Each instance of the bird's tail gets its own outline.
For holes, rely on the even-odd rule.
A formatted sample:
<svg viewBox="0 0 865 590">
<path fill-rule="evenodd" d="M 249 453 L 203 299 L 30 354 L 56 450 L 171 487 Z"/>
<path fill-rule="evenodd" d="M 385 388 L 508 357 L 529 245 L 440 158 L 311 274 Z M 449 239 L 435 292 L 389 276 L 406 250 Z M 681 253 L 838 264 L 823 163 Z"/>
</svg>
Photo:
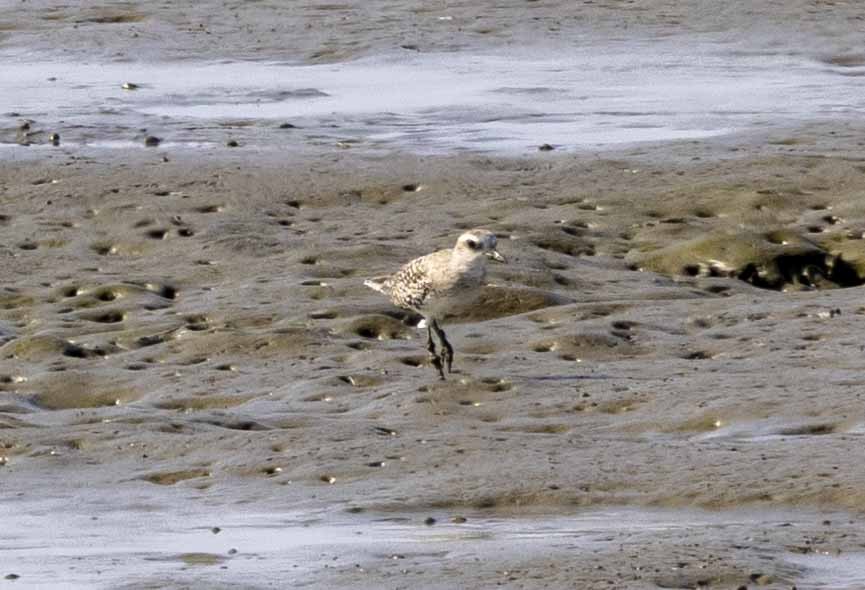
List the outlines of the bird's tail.
<svg viewBox="0 0 865 590">
<path fill-rule="evenodd" d="M 386 283 L 387 277 L 381 277 L 379 278 L 374 278 L 365 280 L 363 284 L 368 287 L 374 290 L 384 294 L 388 294 L 388 291 Z"/>
</svg>

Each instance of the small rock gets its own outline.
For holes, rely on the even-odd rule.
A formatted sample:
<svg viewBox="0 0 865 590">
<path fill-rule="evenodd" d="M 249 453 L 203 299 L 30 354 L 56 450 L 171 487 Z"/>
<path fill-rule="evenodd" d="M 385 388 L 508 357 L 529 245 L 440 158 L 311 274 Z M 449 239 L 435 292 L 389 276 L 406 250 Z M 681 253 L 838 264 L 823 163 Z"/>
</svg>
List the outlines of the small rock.
<svg viewBox="0 0 865 590">
<path fill-rule="evenodd" d="M 235 140 L 230 140 L 226 142 L 226 146 L 234 148 L 235 147 L 239 147 L 239 143 Z"/>
<path fill-rule="evenodd" d="M 538 147 L 538 151 L 552 151 L 556 148 L 550 144 L 546 143 L 544 144 L 543 144 Z"/>
<path fill-rule="evenodd" d="M 20 575 L 12 573 L 8 574 L 5 577 L 6 580 L 15 580 L 20 578 Z"/>
<path fill-rule="evenodd" d="M 60 144 L 60 135 L 57 133 L 51 133 L 48 138 L 50 142 L 53 146 L 59 146 Z"/>
<path fill-rule="evenodd" d="M 453 523 L 462 524 L 460 523 L 464 523 L 468 520 L 465 517 L 461 516 L 455 516 L 451 518 L 451 522 Z"/>
<path fill-rule="evenodd" d="M 128 82 L 126 82 L 122 84 L 122 88 L 125 90 L 135 90 L 139 89 L 139 85 L 134 83 Z"/>
<path fill-rule="evenodd" d="M 278 126 L 279 129 L 295 129 L 298 128 L 294 125 L 290 123 L 283 123 Z"/>
<path fill-rule="evenodd" d="M 433 525 L 437 522 L 435 518 L 431 517 L 427 517 L 424 521 L 424 524 L 428 526 L 432 526 Z"/>
<path fill-rule="evenodd" d="M 330 484 L 334 484 L 336 480 L 337 479 L 333 476 L 327 475 L 322 475 L 320 478 L 321 481 Z"/>
<path fill-rule="evenodd" d="M 761 573 L 754 573 L 749 576 L 750 580 L 760 586 L 764 586 L 772 583 L 772 579 L 769 575 Z"/>
<path fill-rule="evenodd" d="M 210 529 L 213 534 L 217 534 L 221 532 L 221 528 L 219 527 L 214 527 Z"/>
<path fill-rule="evenodd" d="M 159 145 L 162 141 L 162 139 L 158 137 L 154 136 L 147 136 L 144 140 L 144 145 L 148 147 L 155 147 Z"/>
</svg>

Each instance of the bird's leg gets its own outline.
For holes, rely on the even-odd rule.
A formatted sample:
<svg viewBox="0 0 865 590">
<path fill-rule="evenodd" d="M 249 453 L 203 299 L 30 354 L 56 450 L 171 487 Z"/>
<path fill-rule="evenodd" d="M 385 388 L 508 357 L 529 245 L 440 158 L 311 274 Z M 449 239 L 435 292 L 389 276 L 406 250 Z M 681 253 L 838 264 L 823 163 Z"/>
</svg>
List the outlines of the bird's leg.
<svg viewBox="0 0 865 590">
<path fill-rule="evenodd" d="M 439 325 L 437 321 L 433 319 L 432 325 L 439 339 L 441 346 L 440 357 L 440 361 L 447 365 L 448 374 L 452 372 L 452 365 L 454 354 L 453 348 L 447 339 L 444 330 Z"/>
<path fill-rule="evenodd" d="M 427 327 L 428 329 L 428 344 L 427 348 L 430 354 L 430 359 L 433 365 L 438 371 L 442 380 L 446 379 L 445 378 L 442 361 L 440 357 L 436 353 L 436 348 L 433 333 L 432 322 L 429 322 Z"/>
</svg>

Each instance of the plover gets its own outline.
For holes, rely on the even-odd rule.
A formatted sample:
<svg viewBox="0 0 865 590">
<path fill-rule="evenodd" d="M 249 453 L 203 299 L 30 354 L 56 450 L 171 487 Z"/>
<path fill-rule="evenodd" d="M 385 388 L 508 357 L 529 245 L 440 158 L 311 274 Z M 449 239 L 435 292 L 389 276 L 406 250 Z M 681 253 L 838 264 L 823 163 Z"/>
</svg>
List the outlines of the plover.
<svg viewBox="0 0 865 590">
<path fill-rule="evenodd" d="M 365 285 L 387 296 L 396 306 L 419 313 L 425 320 L 428 333 L 428 348 L 433 366 L 437 369 L 441 378 L 445 379 L 445 367 L 451 372 L 453 360 L 453 349 L 440 325 L 448 309 L 454 305 L 472 299 L 485 281 L 487 258 L 500 262 L 505 262 L 504 257 L 496 251 L 496 236 L 488 230 L 476 229 L 460 234 L 453 249 L 445 249 L 411 260 L 393 275 L 366 280 Z M 440 348 L 436 352 L 436 339 Z"/>
</svg>

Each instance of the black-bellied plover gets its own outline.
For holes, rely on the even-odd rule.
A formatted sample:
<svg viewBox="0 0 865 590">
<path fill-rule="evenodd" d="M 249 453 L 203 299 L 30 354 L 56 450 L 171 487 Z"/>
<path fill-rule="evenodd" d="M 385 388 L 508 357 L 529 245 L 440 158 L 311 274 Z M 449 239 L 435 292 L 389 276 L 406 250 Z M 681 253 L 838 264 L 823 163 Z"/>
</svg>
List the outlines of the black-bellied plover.
<svg viewBox="0 0 865 590">
<path fill-rule="evenodd" d="M 453 249 L 440 250 L 410 261 L 394 274 L 389 276 L 366 280 L 365 285 L 388 296 L 396 306 L 417 312 L 424 317 L 428 333 L 428 348 L 433 366 L 438 370 L 441 378 L 445 378 L 445 367 L 451 372 L 453 360 L 453 349 L 440 325 L 448 309 L 456 304 L 463 303 L 477 295 L 478 289 L 484 284 L 487 258 L 505 263 L 504 257 L 496 251 L 496 236 L 488 230 L 476 229 L 462 233 Z M 438 339 L 439 351 L 435 350 Z"/>
</svg>

